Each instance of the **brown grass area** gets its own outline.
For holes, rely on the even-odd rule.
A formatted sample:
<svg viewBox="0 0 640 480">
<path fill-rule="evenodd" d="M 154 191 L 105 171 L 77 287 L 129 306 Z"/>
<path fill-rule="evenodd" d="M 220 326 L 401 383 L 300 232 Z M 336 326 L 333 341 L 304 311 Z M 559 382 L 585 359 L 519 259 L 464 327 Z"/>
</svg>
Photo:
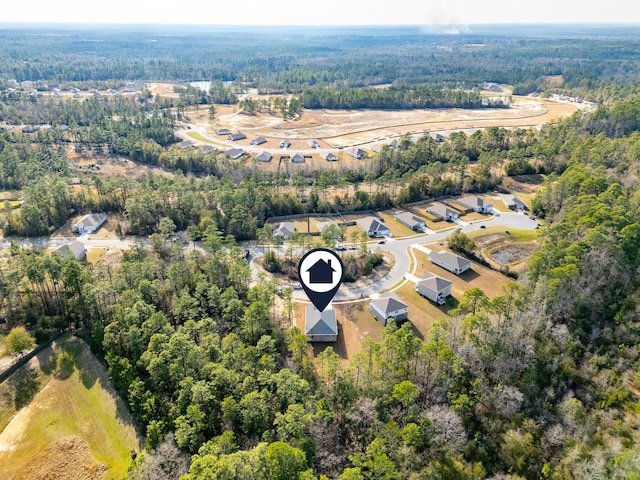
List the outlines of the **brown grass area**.
<svg viewBox="0 0 640 480">
<path fill-rule="evenodd" d="M 414 331 L 421 339 L 425 339 L 433 322 L 445 316 L 450 309 L 458 306 L 458 301 L 454 298 L 449 297 L 449 302 L 443 306 L 439 306 L 418 294 L 414 289 L 415 284 L 412 282 L 407 282 L 395 292 L 409 307 L 408 319 L 414 327 Z"/>
<path fill-rule="evenodd" d="M 402 224 L 394 218 L 395 212 L 404 210 L 391 209 L 393 210 L 389 210 L 378 212 L 378 215 L 383 219 L 386 226 L 389 227 L 391 234 L 396 238 L 400 238 L 410 236 L 416 234 L 416 232 Z"/>
</svg>

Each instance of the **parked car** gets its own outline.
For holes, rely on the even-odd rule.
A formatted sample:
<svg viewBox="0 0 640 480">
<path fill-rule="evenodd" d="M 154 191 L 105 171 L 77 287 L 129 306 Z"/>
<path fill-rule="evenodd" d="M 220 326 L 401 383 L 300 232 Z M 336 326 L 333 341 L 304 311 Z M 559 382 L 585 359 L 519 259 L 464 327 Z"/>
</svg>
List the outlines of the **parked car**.
<svg viewBox="0 0 640 480">
<path fill-rule="evenodd" d="M 480 225 L 479 228 L 484 229 L 486 228 L 486 225 L 482 224 L 484 225 Z"/>
<path fill-rule="evenodd" d="M 379 243 L 377 244 L 383 244 L 387 243 L 383 240 L 381 240 L 377 242 Z"/>
</svg>

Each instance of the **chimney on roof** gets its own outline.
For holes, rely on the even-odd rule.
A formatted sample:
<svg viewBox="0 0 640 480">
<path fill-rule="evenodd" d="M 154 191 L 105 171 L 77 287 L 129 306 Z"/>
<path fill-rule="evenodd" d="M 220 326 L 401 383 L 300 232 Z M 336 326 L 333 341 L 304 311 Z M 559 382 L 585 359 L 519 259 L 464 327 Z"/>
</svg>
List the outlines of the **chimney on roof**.
<svg viewBox="0 0 640 480">
<path fill-rule="evenodd" d="M 326 260 L 327 265 L 330 267 L 331 267 L 331 259 L 327 259 L 329 260 Z"/>
</svg>

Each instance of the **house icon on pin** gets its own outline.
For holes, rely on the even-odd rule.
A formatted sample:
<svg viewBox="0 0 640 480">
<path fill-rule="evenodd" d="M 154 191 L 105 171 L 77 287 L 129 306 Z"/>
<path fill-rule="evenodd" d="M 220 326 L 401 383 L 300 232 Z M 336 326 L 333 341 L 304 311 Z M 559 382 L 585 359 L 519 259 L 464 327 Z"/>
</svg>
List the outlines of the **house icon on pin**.
<svg viewBox="0 0 640 480">
<path fill-rule="evenodd" d="M 310 283 L 317 284 L 322 283 L 329 284 L 333 283 L 333 274 L 336 270 L 331 267 L 331 259 L 327 260 L 319 259 L 315 264 L 310 267 L 307 271 L 310 275 Z"/>
</svg>

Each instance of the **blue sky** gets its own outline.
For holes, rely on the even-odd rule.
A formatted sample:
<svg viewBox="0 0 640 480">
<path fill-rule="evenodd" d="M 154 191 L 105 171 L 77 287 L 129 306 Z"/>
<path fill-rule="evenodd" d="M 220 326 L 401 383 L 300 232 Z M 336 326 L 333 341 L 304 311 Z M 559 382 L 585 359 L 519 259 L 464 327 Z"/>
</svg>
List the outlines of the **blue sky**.
<svg viewBox="0 0 640 480">
<path fill-rule="evenodd" d="M 238 2 L 228 2 L 212 0 L 190 0 L 182 2 L 174 0 L 111 0 L 100 2 L 81 0 L 29 0 L 29 2 L 9 2 L 3 6 L 0 21 L 5 22 L 135 23 L 196 24 L 223 25 L 423 25 L 427 26 L 451 24 L 463 25 L 489 23 L 625 23 L 640 24 L 640 3 L 636 0 L 539 0 L 533 1 L 511 0 L 326 0 L 319 2 L 309 2 L 302 0 L 246 0 Z"/>
</svg>

